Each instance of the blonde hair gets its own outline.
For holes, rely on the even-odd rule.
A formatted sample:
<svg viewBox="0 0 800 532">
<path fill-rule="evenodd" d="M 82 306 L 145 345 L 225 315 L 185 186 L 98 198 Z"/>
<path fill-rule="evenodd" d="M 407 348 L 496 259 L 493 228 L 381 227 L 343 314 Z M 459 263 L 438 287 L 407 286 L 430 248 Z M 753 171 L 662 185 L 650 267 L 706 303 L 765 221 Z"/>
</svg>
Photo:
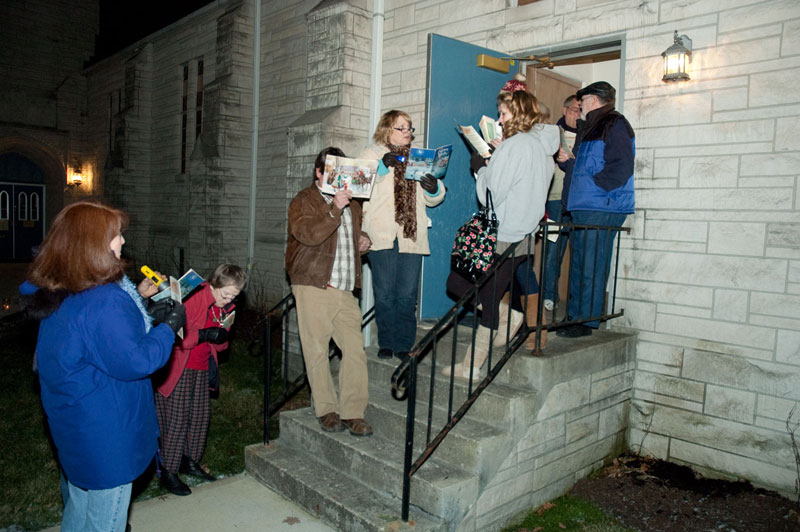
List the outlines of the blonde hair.
<svg viewBox="0 0 800 532">
<path fill-rule="evenodd" d="M 382 145 L 389 144 L 394 125 L 398 118 L 403 118 L 409 123 L 408 127 L 412 127 L 412 122 L 410 117 L 406 112 L 398 110 L 392 110 L 383 114 L 377 126 L 373 136 L 373 139 L 376 144 Z"/>
<path fill-rule="evenodd" d="M 512 96 L 509 102 L 505 104 L 513 117 L 503 124 L 503 134 L 506 139 L 511 137 L 519 132 L 527 132 L 537 123 L 541 122 L 541 116 L 539 106 L 535 96 L 525 91 L 516 91 Z"/>
</svg>

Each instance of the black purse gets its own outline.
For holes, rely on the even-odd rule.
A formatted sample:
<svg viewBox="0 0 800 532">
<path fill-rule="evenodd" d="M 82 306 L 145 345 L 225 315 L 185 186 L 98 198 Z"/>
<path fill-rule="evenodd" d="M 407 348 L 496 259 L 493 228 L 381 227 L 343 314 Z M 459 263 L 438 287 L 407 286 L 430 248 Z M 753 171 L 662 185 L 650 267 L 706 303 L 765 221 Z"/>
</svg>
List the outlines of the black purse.
<svg viewBox="0 0 800 532">
<path fill-rule="evenodd" d="M 494 261 L 497 243 L 497 232 L 498 222 L 494 211 L 491 193 L 488 187 L 486 193 L 487 199 L 486 206 L 481 207 L 465 224 L 460 227 L 456 234 L 451 255 L 451 270 L 470 281 L 475 282 L 490 268 Z"/>
</svg>

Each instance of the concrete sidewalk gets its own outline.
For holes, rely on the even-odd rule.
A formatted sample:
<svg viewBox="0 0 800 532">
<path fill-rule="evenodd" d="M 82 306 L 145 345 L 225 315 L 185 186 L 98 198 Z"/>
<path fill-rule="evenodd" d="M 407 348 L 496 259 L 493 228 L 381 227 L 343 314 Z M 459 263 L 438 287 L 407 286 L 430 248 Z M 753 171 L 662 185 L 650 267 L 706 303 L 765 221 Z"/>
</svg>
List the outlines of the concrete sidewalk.
<svg viewBox="0 0 800 532">
<path fill-rule="evenodd" d="M 223 532 L 229 531 L 244 532 L 331 532 L 335 530 L 326 525 L 300 507 L 274 492 L 246 473 L 191 487 L 192 494 L 185 497 L 169 495 L 132 504 L 129 520 L 133 532 L 202 532 L 206 531 Z M 60 527 L 56 526 L 41 532 L 58 532 Z"/>
</svg>

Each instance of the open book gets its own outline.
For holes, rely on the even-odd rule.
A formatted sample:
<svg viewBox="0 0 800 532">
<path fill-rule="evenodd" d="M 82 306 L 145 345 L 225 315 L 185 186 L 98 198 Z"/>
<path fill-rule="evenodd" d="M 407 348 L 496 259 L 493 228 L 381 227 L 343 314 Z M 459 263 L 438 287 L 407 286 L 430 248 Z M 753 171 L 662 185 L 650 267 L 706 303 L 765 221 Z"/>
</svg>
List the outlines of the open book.
<svg viewBox="0 0 800 532">
<path fill-rule="evenodd" d="M 490 146 L 486 142 L 471 125 L 467 126 L 463 126 L 459 125 L 460 132 L 462 133 L 474 150 L 484 158 L 489 158 L 491 154 Z"/>
<path fill-rule="evenodd" d="M 434 149 L 411 148 L 406 168 L 405 178 L 419 181 L 425 174 L 432 174 L 435 178 L 440 179 L 445 175 L 452 151 L 452 145 L 447 145 Z"/>
<path fill-rule="evenodd" d="M 378 160 L 358 159 L 329 155 L 326 157 L 321 192 L 332 195 L 341 190 L 352 190 L 354 198 L 369 198 L 378 169 Z"/>
<path fill-rule="evenodd" d="M 205 280 L 191 268 L 179 279 L 169 276 L 169 290 L 164 290 L 155 295 L 151 298 L 154 302 L 169 297 L 178 302 L 182 302 Z M 176 333 L 182 340 L 184 337 L 183 327 Z"/>
<path fill-rule="evenodd" d="M 575 157 L 572 151 L 576 138 L 576 134 L 571 132 L 566 131 L 561 127 L 559 125 L 560 137 L 560 147 L 566 152 L 568 156 L 573 158 Z"/>
</svg>

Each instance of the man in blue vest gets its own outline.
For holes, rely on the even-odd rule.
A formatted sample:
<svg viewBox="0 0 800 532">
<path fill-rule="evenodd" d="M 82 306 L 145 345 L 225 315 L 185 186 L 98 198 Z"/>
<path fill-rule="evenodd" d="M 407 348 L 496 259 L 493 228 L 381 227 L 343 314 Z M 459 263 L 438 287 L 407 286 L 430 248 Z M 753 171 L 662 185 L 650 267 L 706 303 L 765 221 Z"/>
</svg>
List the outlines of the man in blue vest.
<svg viewBox="0 0 800 532">
<path fill-rule="evenodd" d="M 634 213 L 634 164 L 635 142 L 634 131 L 624 116 L 615 110 L 615 89 L 608 82 L 600 81 L 591 84 L 577 92 L 581 107 L 583 121 L 578 123 L 578 133 L 573 151 L 575 159 L 560 149 L 557 159 L 565 174 L 562 202 L 566 211 L 570 213 L 573 225 L 617 227 L 623 225 L 628 214 Z M 604 313 L 604 298 L 614 241 L 617 231 L 601 229 L 575 229 L 571 236 L 573 244 L 570 259 L 568 317 L 570 321 L 597 318 Z M 558 330 L 557 336 L 572 338 L 590 335 L 599 325 L 599 319 L 592 319 L 584 324 L 574 324 Z"/>
</svg>

